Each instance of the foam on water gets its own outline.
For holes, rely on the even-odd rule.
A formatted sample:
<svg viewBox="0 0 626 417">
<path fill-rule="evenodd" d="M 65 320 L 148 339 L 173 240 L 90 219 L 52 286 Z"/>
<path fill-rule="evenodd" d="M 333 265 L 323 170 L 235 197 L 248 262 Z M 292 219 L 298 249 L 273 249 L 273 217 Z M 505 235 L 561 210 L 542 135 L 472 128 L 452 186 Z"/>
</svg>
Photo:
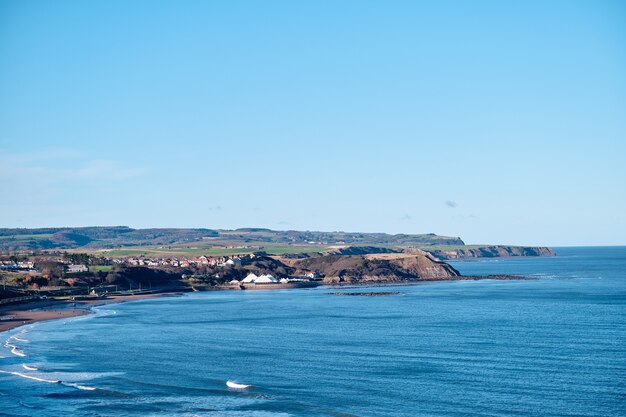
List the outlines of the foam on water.
<svg viewBox="0 0 626 417">
<path fill-rule="evenodd" d="M 0 370 L 0 373 L 10 374 L 16 376 L 40 382 L 58 384 L 62 382 L 59 380 L 51 380 L 39 377 L 32 375 L 26 374 L 19 372 Z"/>
<path fill-rule="evenodd" d="M 20 357 L 24 357 L 28 356 L 15 345 L 12 344 L 7 340 L 4 345 L 6 347 L 10 349 L 12 354 L 13 354 Z"/>
<path fill-rule="evenodd" d="M 97 390 L 97 388 L 83 385 L 81 385 L 76 383 L 65 382 L 61 383 L 66 386 L 76 388 L 80 390 L 93 391 Z"/>
<path fill-rule="evenodd" d="M 59 373 L 25 373 L 17 371 L 4 370 L 0 370 L 0 373 L 8 374 L 19 377 L 39 382 L 54 384 L 59 384 L 76 389 L 90 391 L 95 391 L 97 388 L 70 381 L 65 381 L 58 378 Z M 22 364 L 23 368 L 31 371 L 35 371 L 38 369 Z M 78 375 L 69 374 L 69 377 L 74 379 Z M 78 379 L 80 380 L 80 374 Z M 82 379 L 88 379 L 87 377 Z"/>
<path fill-rule="evenodd" d="M 238 389 L 246 389 L 250 387 L 250 385 L 242 384 L 234 382 L 235 381 L 228 380 L 227 382 L 226 380 L 226 384 L 229 388 Z"/>
</svg>

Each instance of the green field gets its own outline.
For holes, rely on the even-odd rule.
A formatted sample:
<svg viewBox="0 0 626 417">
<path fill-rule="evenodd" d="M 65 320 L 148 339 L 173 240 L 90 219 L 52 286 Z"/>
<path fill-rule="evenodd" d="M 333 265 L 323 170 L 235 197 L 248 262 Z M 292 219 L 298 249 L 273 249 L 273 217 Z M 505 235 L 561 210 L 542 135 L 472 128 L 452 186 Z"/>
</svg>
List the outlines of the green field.
<svg viewBox="0 0 626 417">
<path fill-rule="evenodd" d="M 92 272 L 109 272 L 111 271 L 113 267 L 108 265 L 89 265 L 89 271 Z"/>
<path fill-rule="evenodd" d="M 139 255 L 159 257 L 168 257 L 185 256 L 190 257 L 203 255 L 208 256 L 222 256 L 240 254 L 245 254 L 263 251 L 273 255 L 319 252 L 328 248 L 324 246 L 275 245 L 241 248 L 222 248 L 191 246 L 151 247 L 137 247 L 98 251 L 98 254 L 110 257 L 139 256 Z"/>
<path fill-rule="evenodd" d="M 0 236 L 0 240 L 36 240 L 47 239 L 53 236 L 52 234 L 20 234 L 16 235 L 10 235 Z"/>
</svg>

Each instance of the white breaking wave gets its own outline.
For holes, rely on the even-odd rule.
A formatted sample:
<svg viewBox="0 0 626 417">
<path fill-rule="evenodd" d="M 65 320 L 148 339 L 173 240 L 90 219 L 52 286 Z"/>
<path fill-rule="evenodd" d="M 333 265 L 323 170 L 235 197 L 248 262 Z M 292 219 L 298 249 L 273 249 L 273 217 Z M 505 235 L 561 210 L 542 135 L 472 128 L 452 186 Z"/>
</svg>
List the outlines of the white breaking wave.
<svg viewBox="0 0 626 417">
<path fill-rule="evenodd" d="M 48 379 L 32 375 L 26 374 L 19 372 L 0 370 L 0 373 L 10 374 L 16 376 L 40 382 L 55 384 L 62 384 L 62 385 L 78 389 L 80 390 L 93 391 L 97 390 L 97 388 L 93 387 L 70 382 L 65 382 L 58 380 Z M 36 369 L 35 367 L 31 369 Z"/>
<path fill-rule="evenodd" d="M 52 383 L 57 384 L 62 382 L 59 380 L 49 380 L 44 378 L 40 378 L 35 376 L 25 374 L 18 372 L 0 370 L 1 373 L 4 373 L 13 375 L 33 380 L 40 382 Z"/>
<path fill-rule="evenodd" d="M 11 353 L 17 356 L 24 357 L 27 355 L 16 346 L 12 344 L 7 341 L 4 346 L 11 349 Z"/>
<path fill-rule="evenodd" d="M 20 342 L 29 342 L 29 340 L 23 339 L 15 335 L 13 336 L 11 336 L 10 339 L 12 338 L 13 339 Z"/>
<path fill-rule="evenodd" d="M 251 386 L 249 385 L 236 383 L 236 382 L 229 380 L 225 382 L 227 383 L 226 384 L 229 388 L 238 389 L 245 389 Z"/>
<path fill-rule="evenodd" d="M 98 388 L 86 386 L 74 383 L 64 382 L 62 384 L 67 386 L 76 388 L 81 390 L 94 391 Z"/>
<path fill-rule="evenodd" d="M 22 367 L 27 370 L 33 371 L 37 371 L 38 369 L 39 368 L 29 366 L 24 364 L 22 364 Z"/>
</svg>

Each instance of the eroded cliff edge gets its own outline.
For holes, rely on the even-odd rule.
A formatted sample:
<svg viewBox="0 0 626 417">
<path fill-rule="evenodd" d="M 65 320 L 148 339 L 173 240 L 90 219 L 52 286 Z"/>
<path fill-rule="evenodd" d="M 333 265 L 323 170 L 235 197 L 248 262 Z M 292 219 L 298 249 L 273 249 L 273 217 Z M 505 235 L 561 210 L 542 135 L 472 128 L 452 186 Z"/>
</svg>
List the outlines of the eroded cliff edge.
<svg viewBox="0 0 626 417">
<path fill-rule="evenodd" d="M 441 249 L 429 250 L 428 252 L 440 259 L 447 260 L 469 258 L 492 257 L 536 256 L 556 256 L 555 252 L 549 247 L 506 246 L 503 245 L 492 245 L 494 246 L 475 247 L 448 249 Z"/>
<path fill-rule="evenodd" d="M 416 250 L 415 253 L 374 253 L 359 255 L 347 255 L 334 253 L 317 255 L 294 259 L 281 259 L 302 273 L 312 272 L 321 277 L 325 283 L 354 283 L 377 282 L 403 282 L 427 280 L 450 280 L 459 278 L 460 274 L 455 268 L 424 251 Z"/>
</svg>

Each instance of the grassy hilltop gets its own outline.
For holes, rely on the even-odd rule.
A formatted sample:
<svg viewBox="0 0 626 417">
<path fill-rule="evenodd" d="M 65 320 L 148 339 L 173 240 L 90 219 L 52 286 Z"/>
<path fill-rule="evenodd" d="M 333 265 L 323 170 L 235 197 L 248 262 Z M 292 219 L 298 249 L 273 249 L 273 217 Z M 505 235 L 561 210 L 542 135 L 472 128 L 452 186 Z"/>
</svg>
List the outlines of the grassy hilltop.
<svg viewBox="0 0 626 417">
<path fill-rule="evenodd" d="M 112 249 L 112 255 L 119 256 L 139 254 L 170 255 L 183 254 L 192 255 L 199 254 L 224 255 L 232 253 L 250 253 L 261 250 L 277 254 L 321 251 L 336 245 L 413 246 L 417 247 L 437 245 L 465 245 L 459 237 L 449 237 L 432 234 L 402 234 L 331 232 L 299 231 L 279 231 L 257 228 L 246 228 L 233 230 L 187 229 L 164 228 L 160 229 L 134 229 L 124 226 L 109 227 L 59 228 L 24 229 L 0 229 L 0 250 L 8 251 L 15 250 L 70 249 L 91 250 Z"/>
</svg>

